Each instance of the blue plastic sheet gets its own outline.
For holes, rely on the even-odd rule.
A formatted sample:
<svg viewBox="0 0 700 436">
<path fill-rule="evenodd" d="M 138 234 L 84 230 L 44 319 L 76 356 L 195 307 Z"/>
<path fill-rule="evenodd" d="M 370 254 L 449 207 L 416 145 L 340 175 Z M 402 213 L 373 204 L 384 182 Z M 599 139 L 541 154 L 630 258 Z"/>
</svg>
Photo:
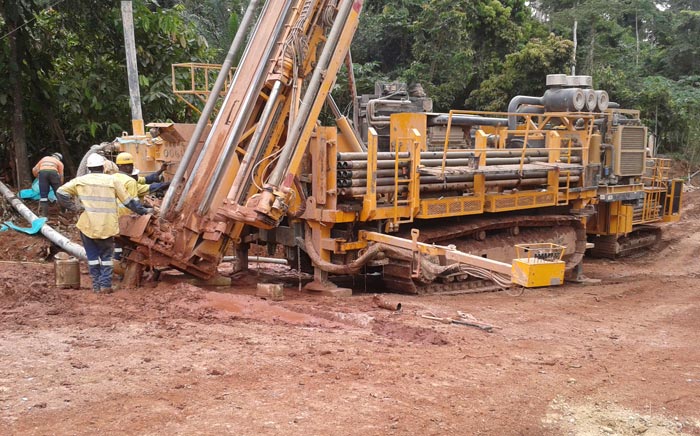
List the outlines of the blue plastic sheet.
<svg viewBox="0 0 700 436">
<path fill-rule="evenodd" d="M 19 199 L 40 200 L 40 193 L 38 183 L 38 179 L 34 179 L 31 189 L 24 189 L 19 192 Z M 49 191 L 48 198 L 50 202 L 56 201 L 56 197 L 54 193 L 52 188 L 50 186 Z"/>
<path fill-rule="evenodd" d="M 36 219 L 31 223 L 31 227 L 27 228 L 23 227 L 20 227 L 9 221 L 3 223 L 2 227 L 0 227 L 0 231 L 5 231 L 11 229 L 31 235 L 38 233 L 46 222 L 48 218 L 42 217 Z"/>
</svg>

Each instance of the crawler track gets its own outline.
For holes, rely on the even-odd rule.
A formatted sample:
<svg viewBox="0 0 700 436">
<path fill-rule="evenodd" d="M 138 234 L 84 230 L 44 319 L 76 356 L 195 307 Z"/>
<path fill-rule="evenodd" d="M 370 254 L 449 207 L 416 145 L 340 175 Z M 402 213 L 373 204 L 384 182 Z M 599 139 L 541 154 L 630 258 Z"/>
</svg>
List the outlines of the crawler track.
<svg viewBox="0 0 700 436">
<path fill-rule="evenodd" d="M 598 236 L 592 239 L 594 246 L 590 251 L 590 255 L 594 257 L 607 258 L 614 259 L 628 256 L 654 246 L 661 240 L 662 232 L 661 228 L 654 226 L 648 225 L 638 227 L 632 232 L 622 237 L 618 237 L 614 235 Z"/>
<path fill-rule="evenodd" d="M 442 245 L 454 245 L 462 251 L 507 262 L 511 261 L 515 255 L 513 245 L 520 243 L 551 242 L 555 241 L 567 246 L 564 258 L 567 271 L 571 271 L 579 265 L 585 253 L 587 238 L 585 229 L 578 217 L 563 215 L 547 215 L 543 216 L 514 216 L 472 220 L 463 223 L 438 226 L 433 225 L 421 227 L 420 241 Z M 453 273 L 445 276 L 441 276 L 430 282 L 426 282 L 419 279 L 412 279 L 410 263 L 403 259 L 390 259 L 390 263 L 384 267 L 384 283 L 387 288 L 396 292 L 415 294 L 454 293 L 468 293 L 492 291 L 502 289 L 491 281 L 473 277 L 467 274 Z M 409 233 L 398 235 L 410 238 Z"/>
</svg>

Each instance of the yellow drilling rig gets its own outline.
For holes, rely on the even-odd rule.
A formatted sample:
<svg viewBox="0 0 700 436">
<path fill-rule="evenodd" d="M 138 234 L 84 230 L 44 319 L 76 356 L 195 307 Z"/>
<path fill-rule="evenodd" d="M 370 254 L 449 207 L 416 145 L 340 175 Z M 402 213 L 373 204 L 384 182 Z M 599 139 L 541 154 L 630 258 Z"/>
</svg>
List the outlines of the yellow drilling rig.
<svg viewBox="0 0 700 436">
<path fill-rule="evenodd" d="M 525 286 L 554 285 L 580 276 L 580 265 L 587 248 L 599 255 L 616 256 L 650 245 L 660 237 L 655 223 L 679 220 L 683 182 L 669 178 L 670 161 L 652 157 L 638 112 L 624 109 L 609 101 L 606 92 L 594 89 L 590 76 L 549 75 L 545 95 L 513 97 L 507 113 L 465 111 L 434 113 L 427 97 L 396 83 L 378 84 L 373 96 L 354 97 L 356 108 L 353 124 L 340 113 L 330 93 L 342 64 L 349 64 L 349 49 L 363 5 L 362 0 L 275 0 L 262 4 L 235 73 L 225 64 L 218 82 L 227 84 L 213 90 L 206 105 L 213 108 L 222 88 L 225 95 L 211 127 L 206 109 L 196 128 L 156 125 L 161 143 L 152 143 L 151 160 L 165 160 L 164 153 L 179 162 L 168 191 L 154 216 L 122 218 L 121 226 L 126 252 L 126 281 L 138 284 L 146 270 L 173 268 L 204 279 L 214 276 L 225 254 L 234 249 L 241 265 L 246 265 L 248 248 L 252 243 L 283 247 L 291 266 L 314 273 L 306 289 L 344 296 L 349 292 L 330 281 L 336 275 L 372 274 L 382 276 L 387 289 L 412 293 L 443 292 L 503 288 L 515 283 Z M 336 115 L 335 125 L 323 126 L 318 119 L 324 105 Z"/>
</svg>

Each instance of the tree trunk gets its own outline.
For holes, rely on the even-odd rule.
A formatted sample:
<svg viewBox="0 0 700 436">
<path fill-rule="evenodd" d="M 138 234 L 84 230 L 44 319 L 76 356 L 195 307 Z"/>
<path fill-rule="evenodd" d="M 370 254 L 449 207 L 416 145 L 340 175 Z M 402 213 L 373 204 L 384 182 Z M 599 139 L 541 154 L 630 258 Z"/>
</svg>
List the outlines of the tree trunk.
<svg viewBox="0 0 700 436">
<path fill-rule="evenodd" d="M 10 52 L 8 63 L 10 74 L 11 93 L 13 102 L 13 113 L 12 130 L 15 160 L 17 175 L 16 173 L 17 188 L 30 185 L 32 180 L 28 158 L 24 119 L 23 114 L 22 86 L 21 73 L 21 61 L 17 45 L 16 30 L 17 26 L 15 22 L 8 21 L 8 27 L 11 33 L 8 38 L 9 42 Z"/>
<path fill-rule="evenodd" d="M 59 144 L 60 151 L 63 156 L 63 161 L 66 168 L 66 181 L 69 177 L 71 178 L 77 175 L 77 168 L 70 149 L 70 144 L 66 138 L 63 130 L 58 119 L 55 114 L 52 108 L 48 107 L 45 113 L 46 118 L 49 124 L 49 126 L 54 136 Z"/>
<path fill-rule="evenodd" d="M 636 53 L 635 64 L 638 68 L 639 64 L 639 55 L 640 47 L 639 36 L 638 15 L 638 11 L 636 7 L 635 10 L 635 24 L 636 46 Z"/>
<path fill-rule="evenodd" d="M 63 161 L 66 171 L 66 178 L 75 176 L 77 173 L 77 168 L 70 149 L 70 144 L 66 138 L 59 119 L 56 115 L 51 98 L 52 91 L 39 77 L 37 73 L 41 68 L 29 52 L 24 52 L 24 58 L 30 68 L 30 79 L 32 88 L 36 91 L 33 98 L 40 102 L 44 109 L 43 113 L 48 127 L 59 146 L 59 150 L 63 157 Z M 51 150 L 46 151 L 51 153 Z"/>
<path fill-rule="evenodd" d="M 573 32 L 573 47 L 572 60 L 571 75 L 576 75 L 576 67 L 577 45 L 577 29 L 578 21 L 576 20 L 574 21 Z"/>
<path fill-rule="evenodd" d="M 590 74 L 593 72 L 594 62 L 594 52 L 596 35 L 595 24 L 594 22 L 592 25 L 590 44 L 586 65 L 587 67 L 587 73 Z"/>
</svg>

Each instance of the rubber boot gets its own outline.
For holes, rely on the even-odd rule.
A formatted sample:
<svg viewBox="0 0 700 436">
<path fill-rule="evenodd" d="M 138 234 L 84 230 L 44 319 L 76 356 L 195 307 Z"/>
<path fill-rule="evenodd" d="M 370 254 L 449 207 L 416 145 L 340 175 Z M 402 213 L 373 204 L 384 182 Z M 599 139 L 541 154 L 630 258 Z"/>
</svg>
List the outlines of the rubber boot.
<svg viewBox="0 0 700 436">
<path fill-rule="evenodd" d="M 48 202 L 44 201 L 40 201 L 39 206 L 39 212 L 41 217 L 48 217 L 49 213 L 49 206 Z"/>
</svg>

